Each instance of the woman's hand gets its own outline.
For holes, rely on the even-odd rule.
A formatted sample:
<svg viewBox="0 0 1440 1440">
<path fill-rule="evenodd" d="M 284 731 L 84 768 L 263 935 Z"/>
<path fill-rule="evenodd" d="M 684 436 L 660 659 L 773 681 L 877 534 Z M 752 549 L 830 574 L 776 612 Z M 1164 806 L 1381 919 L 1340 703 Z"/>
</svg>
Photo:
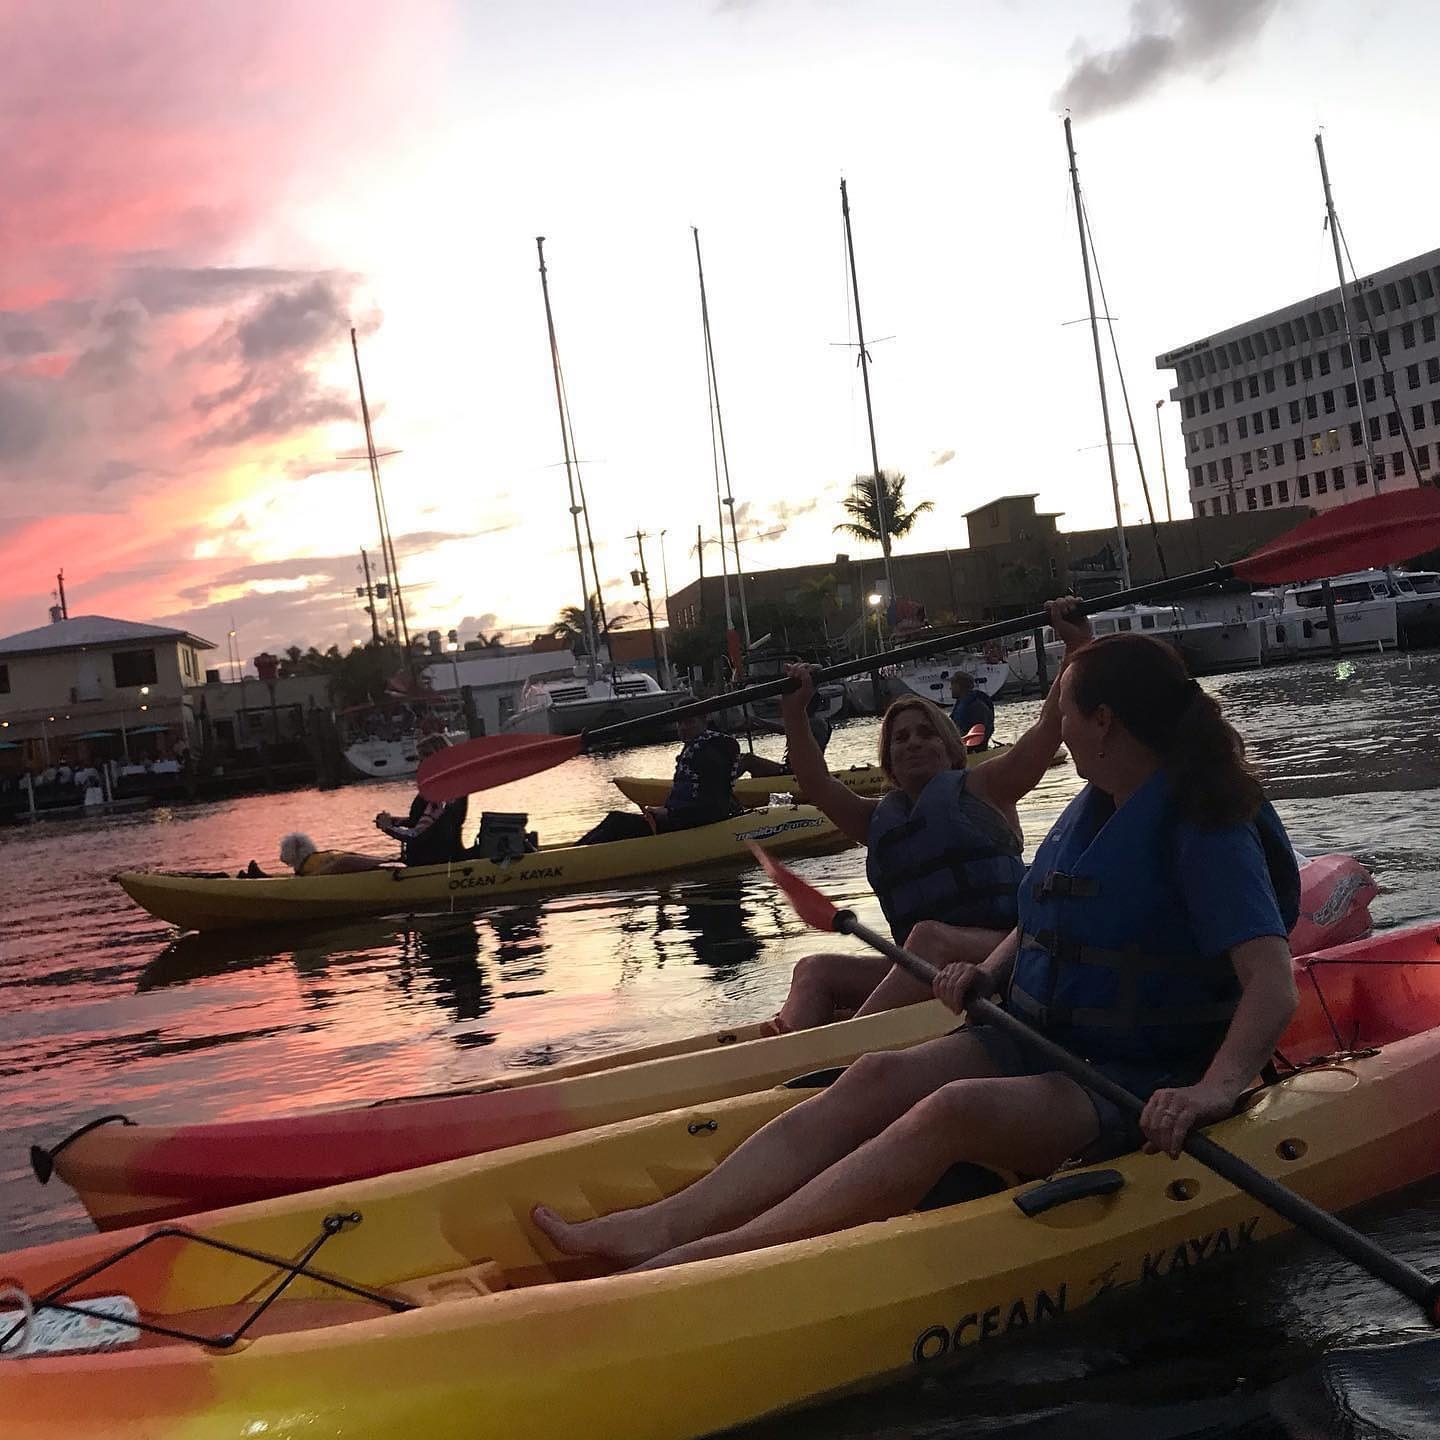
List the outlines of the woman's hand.
<svg viewBox="0 0 1440 1440">
<path fill-rule="evenodd" d="M 963 1014 L 969 1001 L 977 997 L 984 998 L 994 993 L 997 987 L 992 975 L 982 967 L 962 962 L 945 966 L 937 975 L 933 983 L 934 996 L 955 1014 Z"/>
<path fill-rule="evenodd" d="M 380 811 L 375 817 L 374 822 L 377 828 L 383 830 L 394 824 L 394 817 L 389 811 Z"/>
<path fill-rule="evenodd" d="M 802 664 L 794 664 L 786 666 L 786 677 L 798 681 L 798 688 L 792 691 L 782 692 L 781 699 L 782 714 L 787 719 L 798 718 L 803 722 L 809 702 L 815 694 L 815 690 L 812 667 Z"/>
<path fill-rule="evenodd" d="M 1140 1118 L 1140 1127 L 1146 1141 L 1144 1148 L 1146 1153 L 1164 1152 L 1174 1159 L 1181 1154 L 1185 1140 L 1194 1126 L 1202 1126 L 1232 1115 L 1240 1093 L 1212 1083 L 1201 1082 L 1185 1088 L 1156 1090 L 1149 1099 Z"/>
<path fill-rule="evenodd" d="M 1050 624 L 1056 635 L 1064 644 L 1067 654 L 1087 643 L 1094 637 L 1088 617 L 1076 612 L 1080 602 L 1073 594 L 1046 602 L 1046 609 Z"/>
</svg>

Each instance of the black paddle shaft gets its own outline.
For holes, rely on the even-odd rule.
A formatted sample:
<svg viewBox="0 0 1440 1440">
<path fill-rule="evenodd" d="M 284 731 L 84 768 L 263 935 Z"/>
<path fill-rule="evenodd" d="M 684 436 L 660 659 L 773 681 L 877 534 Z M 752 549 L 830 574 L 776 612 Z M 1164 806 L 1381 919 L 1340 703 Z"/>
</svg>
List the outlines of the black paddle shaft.
<svg viewBox="0 0 1440 1440">
<path fill-rule="evenodd" d="M 1258 1170 L 1205 1135 L 1192 1130 L 1183 1145 L 1184 1152 L 1303 1231 L 1315 1237 L 1421 1306 L 1431 1323 L 1440 1325 L 1440 1281 L 1386 1250 L 1327 1211 Z M 966 1003 L 969 1017 L 994 1026 L 1039 1054 L 1085 1087 L 1138 1117 L 1146 1103 L 1087 1063 L 990 1000 L 978 998 Z M 932 983 L 938 973 L 935 966 L 860 923 L 851 911 L 838 911 L 833 925 L 837 931 L 854 936 L 885 955 L 923 983 Z"/>
<path fill-rule="evenodd" d="M 814 676 L 816 683 L 846 678 L 910 660 L 1033 631 L 1050 623 L 1048 613 L 1043 610 L 967 630 L 917 641 L 876 655 L 858 657 L 817 671 Z M 582 736 L 582 752 L 594 743 L 605 743 L 645 728 L 739 704 L 744 704 L 793 691 L 798 683 L 786 676 L 587 731 Z M 1175 596 L 1229 580 L 1235 573 L 1233 566 L 1214 565 L 1206 569 L 1077 602 L 1073 613 L 1085 615 L 1101 610 Z"/>
</svg>

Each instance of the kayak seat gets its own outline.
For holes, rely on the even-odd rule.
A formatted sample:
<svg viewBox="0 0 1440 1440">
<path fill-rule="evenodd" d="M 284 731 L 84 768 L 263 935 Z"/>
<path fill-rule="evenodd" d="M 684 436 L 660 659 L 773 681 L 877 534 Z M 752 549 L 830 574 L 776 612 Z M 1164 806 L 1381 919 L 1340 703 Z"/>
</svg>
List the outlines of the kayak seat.
<svg viewBox="0 0 1440 1440">
<path fill-rule="evenodd" d="M 389 1293 L 414 1304 L 424 1306 L 471 1299 L 509 1289 L 509 1282 L 502 1266 L 496 1261 L 487 1259 L 471 1266 L 434 1275 L 420 1277 L 388 1286 Z"/>
</svg>

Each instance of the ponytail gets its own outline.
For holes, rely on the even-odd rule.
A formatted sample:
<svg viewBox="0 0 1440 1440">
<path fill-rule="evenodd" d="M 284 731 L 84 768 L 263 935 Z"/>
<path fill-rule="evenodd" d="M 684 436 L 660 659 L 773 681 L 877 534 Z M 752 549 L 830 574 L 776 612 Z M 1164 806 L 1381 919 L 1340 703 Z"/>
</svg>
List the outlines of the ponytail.
<svg viewBox="0 0 1440 1440">
<path fill-rule="evenodd" d="M 1105 703 L 1133 736 L 1159 756 L 1169 774 L 1176 802 L 1184 817 L 1204 826 L 1221 827 L 1253 820 L 1265 798 L 1258 779 L 1246 758 L 1243 741 L 1236 730 L 1225 720 L 1216 701 L 1197 685 L 1172 647 L 1145 635 L 1117 634 L 1096 639 L 1075 653 L 1071 663 L 1071 696 L 1078 709 L 1087 716 Z"/>
</svg>

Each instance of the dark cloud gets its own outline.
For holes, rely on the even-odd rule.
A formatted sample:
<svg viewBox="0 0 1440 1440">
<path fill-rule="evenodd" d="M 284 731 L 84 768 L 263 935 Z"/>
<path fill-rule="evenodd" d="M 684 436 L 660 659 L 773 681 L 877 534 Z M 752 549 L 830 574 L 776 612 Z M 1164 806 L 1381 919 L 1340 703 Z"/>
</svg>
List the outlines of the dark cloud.
<svg viewBox="0 0 1440 1440">
<path fill-rule="evenodd" d="M 235 412 L 203 434 L 196 443 L 205 448 L 240 445 L 259 439 L 279 438 L 311 427 L 353 416 L 354 402 L 347 396 L 325 389 L 307 372 L 295 368 L 257 385 L 254 375 L 226 395 L 227 400 L 245 396 L 244 402 Z"/>
<path fill-rule="evenodd" d="M 79 354 L 69 368 L 66 377 L 67 382 L 93 389 L 110 390 L 134 380 L 147 343 L 148 316 L 142 307 L 132 300 L 107 311 L 98 322 L 94 341 Z"/>
<path fill-rule="evenodd" d="M 252 363 L 284 355 L 305 355 L 345 338 L 349 323 L 348 301 L 329 276 L 320 276 L 297 289 L 281 290 L 269 295 L 236 326 L 236 334 L 243 359 Z"/>
<path fill-rule="evenodd" d="M 140 473 L 140 467 L 129 462 L 118 460 L 108 460 L 101 463 L 91 472 L 88 483 L 90 489 L 97 491 L 105 490 L 120 484 Z"/>
<path fill-rule="evenodd" d="M 49 384 L 20 377 L 0 377 L 0 460 L 12 462 L 28 458 L 39 449 L 49 430 L 47 395 L 50 388 Z"/>
<path fill-rule="evenodd" d="M 313 273 L 272 267 L 208 267 L 142 266 L 129 271 L 121 280 L 122 292 L 136 298 L 151 315 L 164 315 L 182 311 L 212 308 L 242 300 L 258 292 L 303 285 L 313 278 Z"/>
<path fill-rule="evenodd" d="M 1218 74 L 1227 59 L 1257 35 L 1278 7 L 1281 0 L 1171 0 L 1161 9 L 1143 0 L 1131 5 L 1129 35 L 1118 47 L 1094 53 L 1078 43 L 1071 70 L 1055 98 L 1055 103 L 1081 117 L 1095 116 L 1122 106 L 1158 87 L 1165 80 L 1198 68 Z"/>
</svg>

